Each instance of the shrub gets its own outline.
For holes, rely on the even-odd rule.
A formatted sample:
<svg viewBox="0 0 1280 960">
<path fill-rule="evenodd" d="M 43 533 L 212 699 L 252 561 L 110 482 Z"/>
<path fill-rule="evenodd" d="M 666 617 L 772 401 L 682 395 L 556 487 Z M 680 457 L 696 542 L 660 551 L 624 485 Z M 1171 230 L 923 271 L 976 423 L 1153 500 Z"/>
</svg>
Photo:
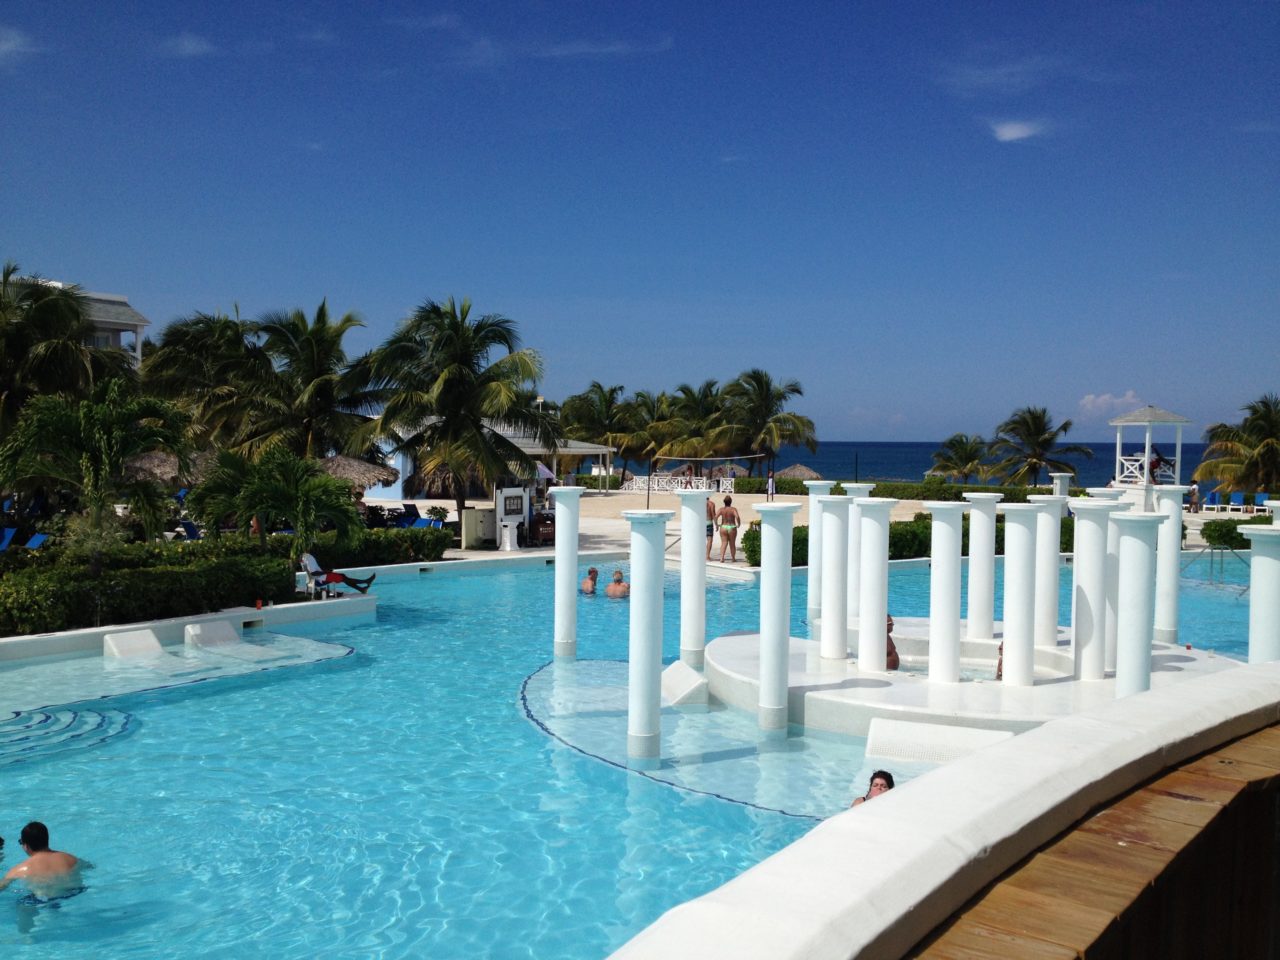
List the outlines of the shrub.
<svg viewBox="0 0 1280 960">
<path fill-rule="evenodd" d="M 1250 549 L 1250 541 L 1238 532 L 1240 525 L 1265 525 L 1271 522 L 1269 517 L 1259 516 L 1241 520 L 1214 520 L 1206 521 L 1201 530 L 1201 536 L 1210 547 L 1238 550 Z"/>
<path fill-rule="evenodd" d="M 743 534 L 740 543 L 748 564 L 755 567 L 760 566 L 761 552 L 761 535 L 758 521 L 754 521 Z M 792 540 L 792 555 L 791 566 L 796 567 L 806 566 L 808 561 L 808 536 L 809 530 L 807 526 L 793 527 Z"/>
<path fill-rule="evenodd" d="M 598 476 L 578 474 L 573 478 L 576 485 L 592 490 L 605 489 L 604 478 Z M 616 475 L 610 475 L 608 479 L 607 489 L 612 490 L 618 490 L 621 486 L 621 478 Z"/>
</svg>

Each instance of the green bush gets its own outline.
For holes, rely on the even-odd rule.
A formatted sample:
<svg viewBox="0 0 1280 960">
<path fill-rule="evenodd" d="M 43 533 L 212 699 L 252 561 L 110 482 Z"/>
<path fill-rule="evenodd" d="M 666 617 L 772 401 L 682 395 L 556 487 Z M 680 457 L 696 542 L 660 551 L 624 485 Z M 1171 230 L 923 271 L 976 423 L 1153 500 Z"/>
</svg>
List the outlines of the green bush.
<svg viewBox="0 0 1280 960">
<path fill-rule="evenodd" d="M 755 567 L 760 566 L 761 552 L 759 521 L 754 521 L 743 534 L 740 544 L 748 564 Z M 792 567 L 806 567 L 808 560 L 808 526 L 793 527 L 792 540 Z"/>
<path fill-rule="evenodd" d="M 603 482 L 605 478 L 599 476 L 578 474 L 573 478 L 576 485 L 592 490 L 599 490 L 605 487 Z M 612 490 L 616 490 L 620 488 L 621 484 L 621 478 L 616 475 L 610 475 L 608 479 L 607 489 Z"/>
<path fill-rule="evenodd" d="M 1243 525 L 1267 525 L 1272 521 L 1266 515 L 1239 520 L 1212 520 L 1205 522 L 1201 530 L 1201 536 L 1210 547 L 1238 550 L 1250 549 L 1251 545 L 1249 540 L 1239 533 L 1238 528 Z"/>
</svg>

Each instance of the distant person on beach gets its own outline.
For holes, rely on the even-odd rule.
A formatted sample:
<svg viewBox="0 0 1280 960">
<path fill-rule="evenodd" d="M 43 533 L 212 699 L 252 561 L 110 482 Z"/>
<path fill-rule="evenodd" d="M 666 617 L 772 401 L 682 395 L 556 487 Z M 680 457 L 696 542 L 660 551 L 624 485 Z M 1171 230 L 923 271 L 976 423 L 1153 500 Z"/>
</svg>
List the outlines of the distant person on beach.
<svg viewBox="0 0 1280 960">
<path fill-rule="evenodd" d="M 721 539 L 721 553 L 720 562 L 725 562 L 725 553 L 727 548 L 731 558 L 730 562 L 736 562 L 736 542 L 741 521 L 739 513 L 732 505 L 732 496 L 726 495 L 724 499 L 724 506 L 716 513 L 716 521 L 720 531 Z"/>
<path fill-rule="evenodd" d="M 623 574 L 621 570 L 615 570 L 612 576 L 612 581 L 606 588 L 606 597 L 616 599 L 629 597 L 630 585 L 625 582 Z"/>
<path fill-rule="evenodd" d="M 32 821 L 22 829 L 19 841 L 28 858 L 10 869 L 0 881 L 0 891 L 16 880 L 23 879 L 33 895 L 45 898 L 63 895 L 80 886 L 78 874 L 80 860 L 71 854 L 50 849 L 48 829 L 43 823 Z"/>
<path fill-rule="evenodd" d="M 713 499 L 708 498 L 706 502 L 706 559 L 710 561 L 715 532 L 717 511 Z"/>
<path fill-rule="evenodd" d="M 894 627 L 894 621 L 891 615 L 887 615 L 886 622 L 886 670 L 892 671 L 900 669 L 900 658 L 892 638 L 892 634 Z"/>
<path fill-rule="evenodd" d="M 766 482 L 766 502 L 773 502 L 776 495 L 776 488 L 774 472 L 771 468 L 768 472 Z"/>
<path fill-rule="evenodd" d="M 586 576 L 581 583 L 580 587 L 582 594 L 595 595 L 598 577 L 598 569 L 594 567 L 590 567 L 587 572 Z"/>
<path fill-rule="evenodd" d="M 1188 491 L 1189 507 L 1190 513 L 1200 513 L 1200 493 L 1198 483 L 1193 480 Z"/>
<path fill-rule="evenodd" d="M 892 774 L 883 770 L 877 770 L 871 776 L 869 788 L 866 794 L 853 800 L 851 807 L 855 807 L 894 788 L 895 784 Z"/>
<path fill-rule="evenodd" d="M 374 573 L 367 578 L 353 578 L 343 573 L 326 570 L 321 566 L 313 555 L 305 552 L 300 559 L 304 567 L 314 580 L 327 584 L 338 583 L 352 587 L 364 595 L 378 574 Z"/>
</svg>

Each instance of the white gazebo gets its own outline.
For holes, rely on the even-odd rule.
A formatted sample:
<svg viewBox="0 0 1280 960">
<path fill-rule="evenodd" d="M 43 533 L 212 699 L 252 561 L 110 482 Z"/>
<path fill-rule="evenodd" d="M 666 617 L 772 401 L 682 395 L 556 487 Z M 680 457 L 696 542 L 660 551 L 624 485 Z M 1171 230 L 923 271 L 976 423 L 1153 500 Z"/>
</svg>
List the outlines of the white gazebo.
<svg viewBox="0 0 1280 960">
<path fill-rule="evenodd" d="M 1116 427 L 1114 482 L 1117 487 L 1146 488 L 1155 483 L 1179 485 L 1181 475 L 1181 455 L 1183 426 L 1192 422 L 1187 418 L 1152 405 L 1148 405 L 1128 414 L 1112 419 L 1109 424 Z M 1153 432 L 1156 427 L 1174 429 L 1174 457 L 1172 463 L 1161 457 L 1153 457 Z M 1145 428 L 1143 454 L 1126 456 L 1122 453 L 1125 427 Z"/>
</svg>

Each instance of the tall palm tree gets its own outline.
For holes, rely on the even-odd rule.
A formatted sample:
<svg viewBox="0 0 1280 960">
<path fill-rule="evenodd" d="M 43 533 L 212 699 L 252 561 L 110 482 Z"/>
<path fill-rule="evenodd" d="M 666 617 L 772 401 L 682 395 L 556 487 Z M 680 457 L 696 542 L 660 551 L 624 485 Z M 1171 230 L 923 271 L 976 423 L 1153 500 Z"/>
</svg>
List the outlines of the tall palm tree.
<svg viewBox="0 0 1280 960">
<path fill-rule="evenodd" d="M 147 452 L 162 451 L 177 454 L 182 468 L 186 465 L 183 453 L 185 418 L 173 405 L 159 399 L 135 394 L 125 381 L 117 379 L 99 385 L 89 400 L 74 400 L 61 395 L 41 395 L 29 401 L 0 451 L 0 484 L 22 490 L 50 487 L 73 491 L 86 513 L 90 530 L 100 532 L 115 503 L 123 501 L 141 518 L 149 535 L 158 532 L 165 495 L 152 480 L 132 474 L 125 468 L 129 461 Z"/>
<path fill-rule="evenodd" d="M 670 399 L 669 440 L 656 452 L 662 457 L 701 459 L 729 453 L 732 449 L 718 431 L 722 425 L 727 399 L 715 379 L 707 379 L 696 388 L 688 384 L 680 384 Z M 695 464 L 695 470 L 700 473 L 701 465 Z"/>
<path fill-rule="evenodd" d="M 1280 395 L 1269 393 L 1241 407 L 1246 415 L 1239 424 L 1218 423 L 1209 427 L 1204 435 L 1208 443 L 1204 459 L 1194 472 L 1194 479 L 1216 481 L 1222 492 L 1280 492 Z"/>
<path fill-rule="evenodd" d="M 623 458 L 648 462 L 648 474 L 652 476 L 655 459 L 667 449 L 672 440 L 676 438 L 682 423 L 673 416 L 673 401 L 670 395 L 641 390 L 635 393 L 625 404 L 624 428 L 616 433 L 609 434 L 607 442 L 616 447 Z"/>
<path fill-rule="evenodd" d="M 943 442 L 942 446 L 932 454 L 933 466 L 931 473 L 939 474 L 962 483 L 968 483 L 971 476 L 980 475 L 985 471 L 985 461 L 990 451 L 988 444 L 980 435 L 971 435 L 963 433 L 956 433 Z"/>
<path fill-rule="evenodd" d="M 609 446 L 609 436 L 625 431 L 628 413 L 624 399 L 624 387 L 620 385 L 605 386 L 594 379 L 586 391 L 567 397 L 560 409 L 561 422 L 566 438 Z M 623 457 L 623 470 L 625 474 L 628 459 Z"/>
<path fill-rule="evenodd" d="M 12 429 L 23 406 L 35 395 L 56 393 L 79 399 L 88 397 L 96 384 L 112 378 L 131 380 L 136 375 L 130 358 L 122 349 L 92 346 L 93 325 L 86 312 L 86 300 L 78 287 L 57 285 L 33 276 L 20 276 L 18 264 L 7 261 L 0 272 L 0 438 Z"/>
<path fill-rule="evenodd" d="M 1088 447 L 1077 445 L 1058 446 L 1059 441 L 1073 426 L 1069 418 L 1056 427 L 1045 407 L 1023 407 L 1014 411 L 1012 415 L 998 426 L 991 447 L 991 454 L 1004 457 L 991 469 L 1011 483 L 1037 485 L 1041 470 L 1075 473 L 1075 468 L 1068 462 L 1056 458 L 1063 455 L 1076 455 L 1092 458 L 1092 452 Z"/>
<path fill-rule="evenodd" d="M 801 385 L 797 380 L 777 382 L 764 369 L 754 368 L 743 373 L 725 388 L 724 393 L 728 401 L 723 417 L 724 423 L 717 434 L 731 449 L 762 456 L 763 466 L 772 469 L 779 449 L 785 444 L 803 446 L 811 452 L 818 450 L 815 427 L 810 418 L 784 410 L 788 400 L 804 395 Z M 749 461 L 749 471 L 754 475 L 757 457 Z"/>
<path fill-rule="evenodd" d="M 470 300 L 422 303 L 361 366 L 369 384 L 384 400 L 384 408 L 374 425 L 375 434 L 389 441 L 394 452 L 409 454 L 420 482 L 434 475 L 445 477 L 461 516 L 470 479 L 476 477 L 489 485 L 508 473 L 531 478 L 536 462 L 505 434 L 524 435 L 546 449 L 554 449 L 559 433 L 557 417 L 530 402 L 530 388 L 542 375 L 542 361 L 535 351 L 521 348 L 515 321 L 495 313 L 472 320 Z M 491 355 L 500 350 L 506 353 L 491 361 Z"/>
</svg>

